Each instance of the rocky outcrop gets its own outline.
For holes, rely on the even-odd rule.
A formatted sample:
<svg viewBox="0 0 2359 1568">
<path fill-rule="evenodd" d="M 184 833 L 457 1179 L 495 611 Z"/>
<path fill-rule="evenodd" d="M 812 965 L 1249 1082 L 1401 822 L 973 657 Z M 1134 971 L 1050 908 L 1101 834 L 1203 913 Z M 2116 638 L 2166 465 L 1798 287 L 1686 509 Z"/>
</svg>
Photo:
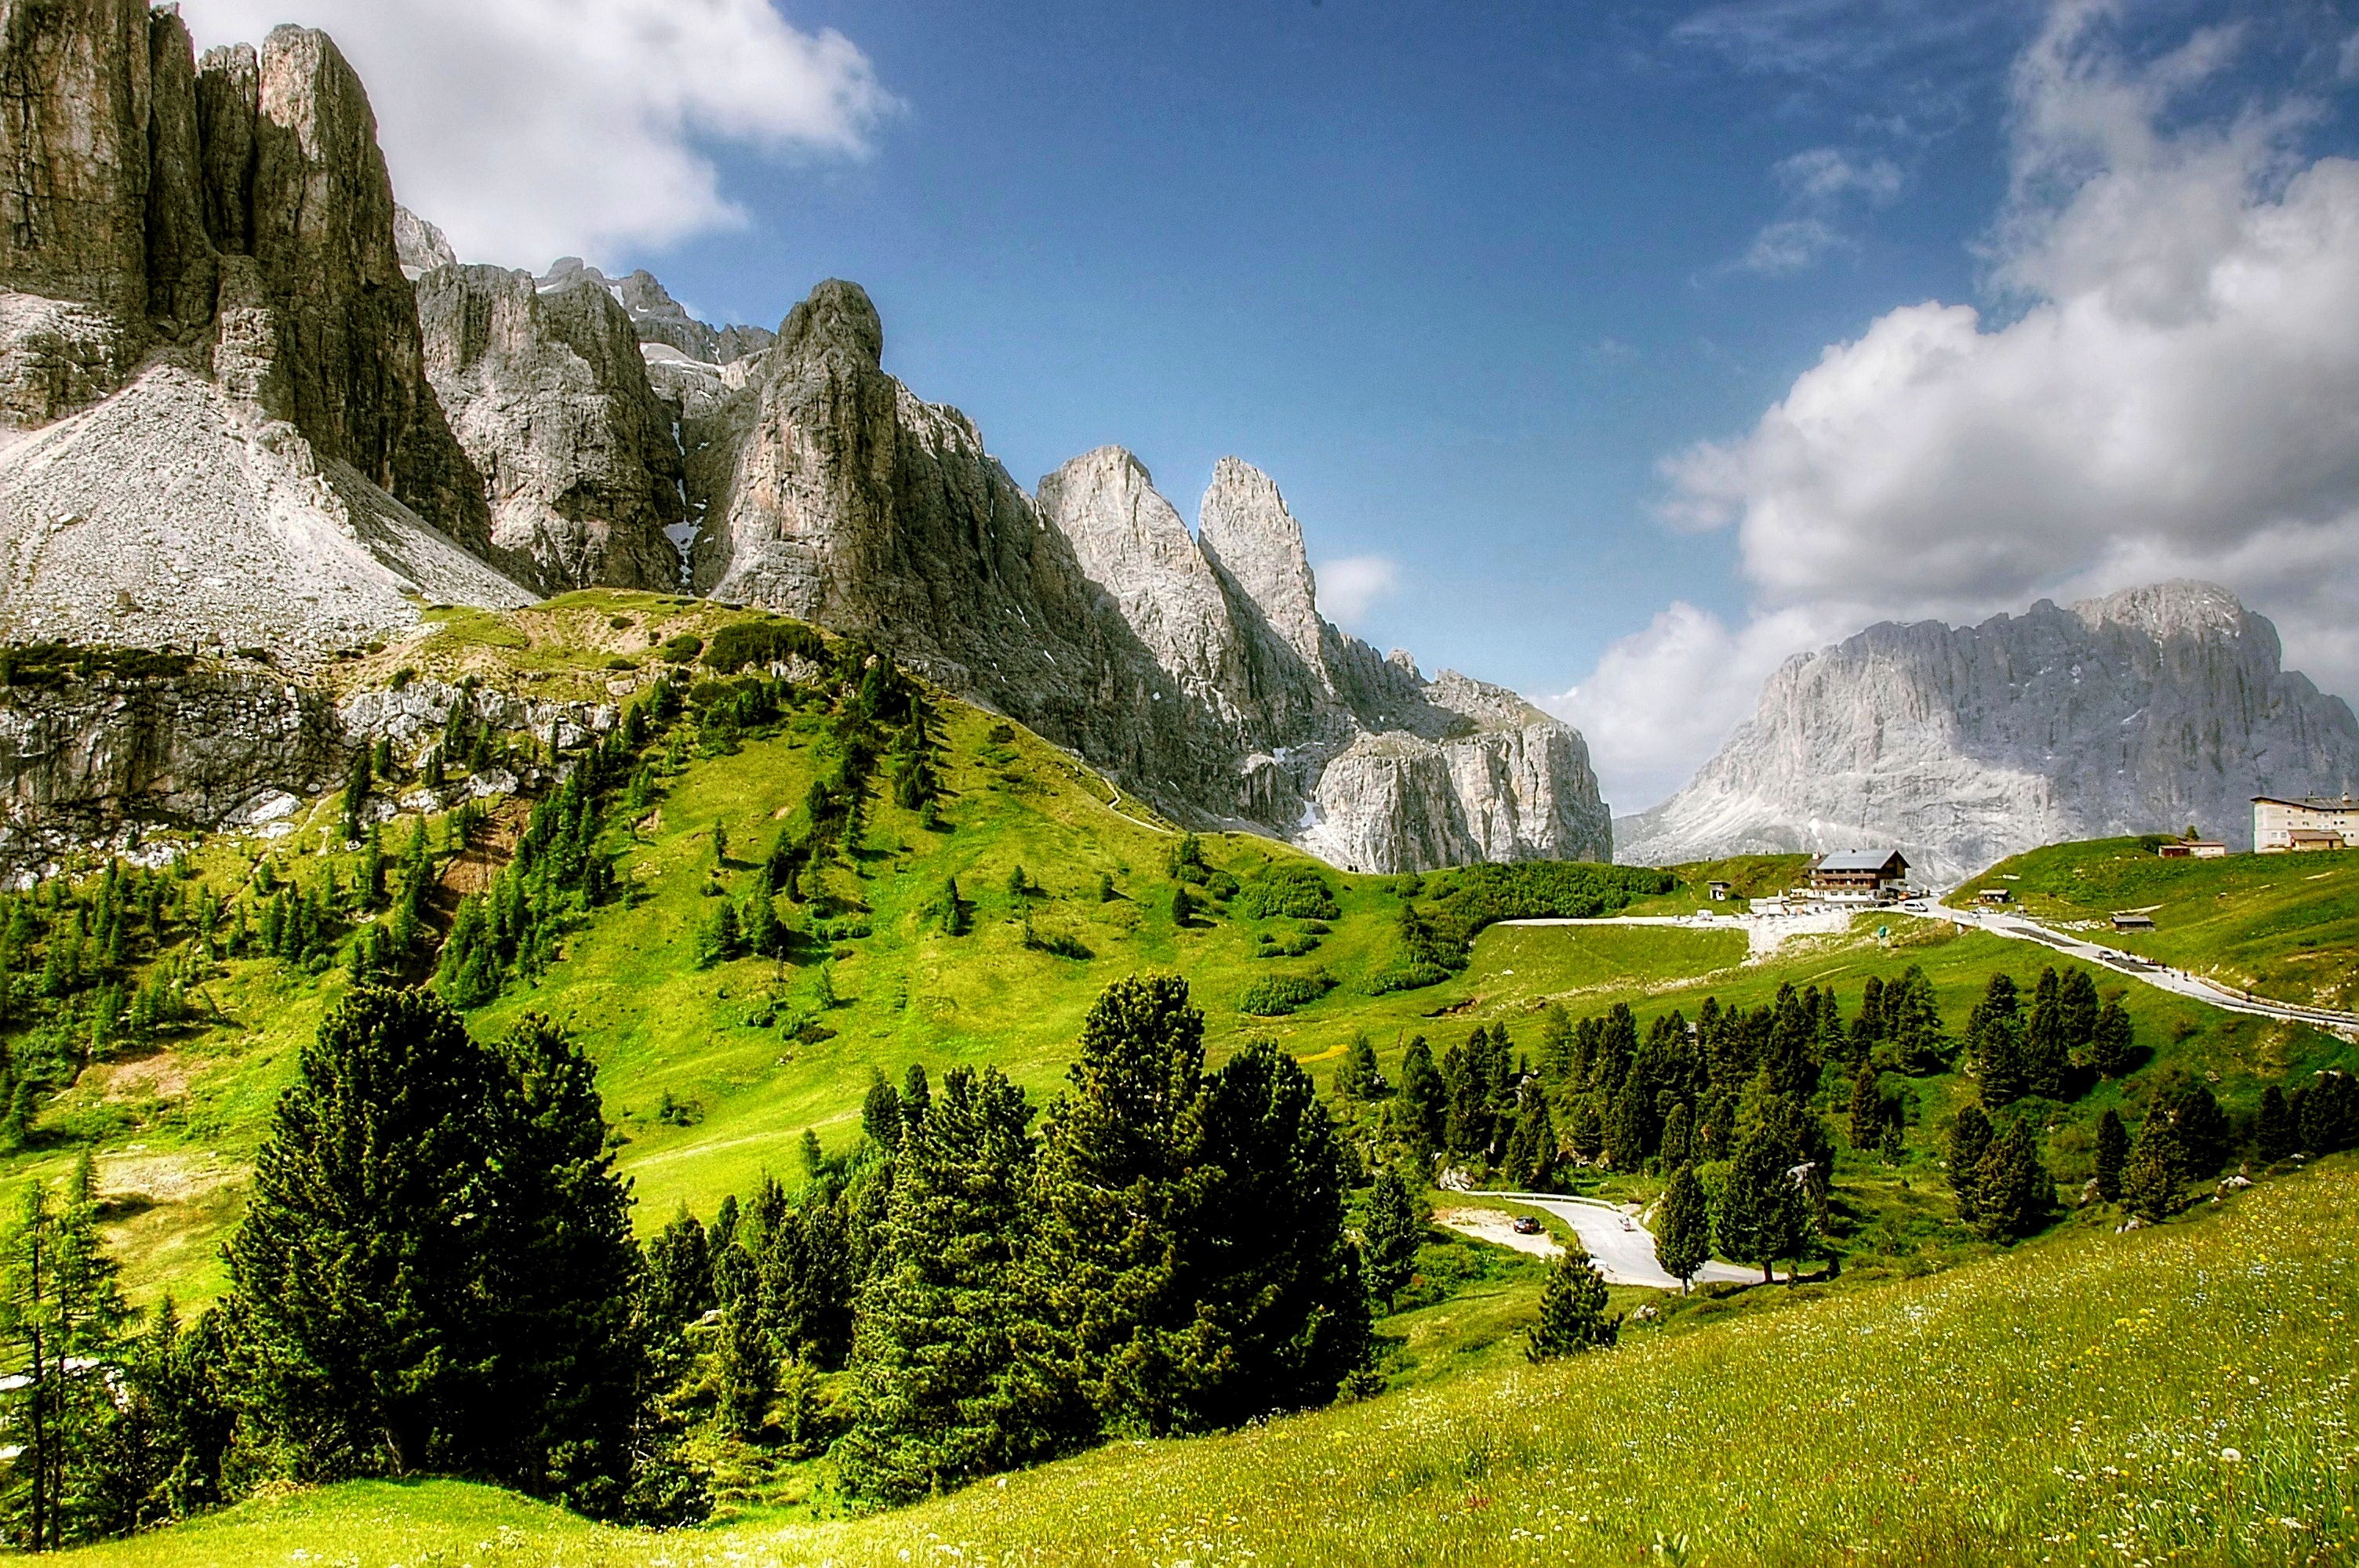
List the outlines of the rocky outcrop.
<svg viewBox="0 0 2359 1568">
<path fill-rule="evenodd" d="M 460 258 L 440 228 L 399 205 L 395 214 L 395 241 L 401 271 L 413 284 L 427 274 L 444 266 L 457 265 Z"/>
<path fill-rule="evenodd" d="M 660 590 L 678 586 L 682 558 L 665 532 L 684 519 L 683 479 L 671 415 L 654 395 L 629 315 L 609 292 L 583 279 L 543 287 L 529 274 L 484 266 L 446 266 L 426 275 L 417 286 L 429 375 L 465 452 L 484 479 L 495 546 L 533 561 L 543 586 L 554 589 L 607 586 Z"/>
<path fill-rule="evenodd" d="M 1390 872 L 1490 860 L 1611 858 L 1611 823 L 1579 735 L 1508 692 L 1450 672 L 1427 684 L 1405 654 L 1385 658 L 1321 619 L 1299 525 L 1267 476 L 1234 457 L 1221 460 L 1200 511 L 1200 536 L 1192 538 L 1138 460 L 1116 447 L 1076 458 L 1039 484 L 1041 515 L 1071 542 L 1078 562 L 1171 684 L 1197 729 L 1230 747 L 1231 799 L 1196 803 L 1293 840 L 1346 869 Z"/>
<path fill-rule="evenodd" d="M 370 640 L 416 619 L 418 595 L 514 605 L 530 595 L 494 568 L 482 479 L 453 438 L 426 375 L 414 297 L 398 262 L 391 190 L 365 92 L 331 41 L 318 32 L 281 27 L 261 47 L 211 50 L 200 65 L 177 11 L 115 0 L 0 5 L 0 73 L 18 108 L 0 126 L 0 149 L 16 173 L 16 214 L 0 254 L 0 633 L 179 645 L 271 644 L 297 661 Z"/>
<path fill-rule="evenodd" d="M 690 361 L 712 366 L 726 365 L 770 348 L 777 335 L 762 328 L 742 325 L 716 327 L 692 318 L 652 274 L 641 268 L 618 281 L 584 263 L 581 257 L 560 257 L 541 278 L 542 286 L 552 288 L 582 282 L 592 283 L 612 295 L 627 311 L 641 342 L 669 346 Z"/>
<path fill-rule="evenodd" d="M 2197 827 L 2237 848 L 2249 847 L 2252 795 L 2342 795 L 2359 786 L 2359 725 L 2348 706 L 2283 667 L 2276 629 L 2215 585 L 2173 581 L 2060 608 L 2049 601 L 1973 626 L 1880 623 L 1829 649 L 1791 660 L 1768 681 L 1756 714 L 1679 795 L 1617 827 L 1625 860 L 1657 864 L 1738 853 L 1896 845 L 1936 881 L 1951 881 L 2008 855 L 2054 841 Z"/>
<path fill-rule="evenodd" d="M 176 677 L 119 680 L 104 674 L 56 687 L 0 689 L 0 868 L 14 876 L 72 842 L 104 841 L 126 824 L 210 828 L 250 818 L 272 797 L 314 795 L 332 787 L 349 754 L 332 701 L 314 689 L 269 676 L 232 671 L 193 671 Z"/>
</svg>

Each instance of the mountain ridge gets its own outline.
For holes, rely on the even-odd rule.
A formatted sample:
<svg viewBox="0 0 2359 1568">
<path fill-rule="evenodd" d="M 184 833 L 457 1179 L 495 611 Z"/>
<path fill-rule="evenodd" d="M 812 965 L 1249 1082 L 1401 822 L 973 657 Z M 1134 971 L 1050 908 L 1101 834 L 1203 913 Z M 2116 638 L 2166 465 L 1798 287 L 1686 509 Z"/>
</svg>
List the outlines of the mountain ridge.
<svg viewBox="0 0 2359 1568">
<path fill-rule="evenodd" d="M 2190 821 L 2235 848 L 2249 848 L 2248 796 L 2258 794 L 2344 794 L 2359 784 L 2359 725 L 2348 705 L 2284 667 L 2277 629 L 2219 585 L 2176 579 L 2059 607 L 2051 600 L 1964 628 L 1936 621 L 1877 623 L 1836 644 L 1792 658 L 1766 682 L 1757 709 L 1685 788 L 1657 806 L 1616 823 L 1624 857 L 1636 864 L 1893 843 L 1937 880 L 1950 880 L 2042 842 L 2180 829 Z"/>
</svg>

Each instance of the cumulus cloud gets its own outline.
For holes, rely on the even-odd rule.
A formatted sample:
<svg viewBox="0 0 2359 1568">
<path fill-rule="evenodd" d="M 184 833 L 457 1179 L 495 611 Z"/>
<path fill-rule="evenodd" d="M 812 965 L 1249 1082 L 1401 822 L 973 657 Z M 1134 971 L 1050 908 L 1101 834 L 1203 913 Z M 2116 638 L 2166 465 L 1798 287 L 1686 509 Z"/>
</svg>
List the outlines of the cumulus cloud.
<svg viewBox="0 0 2359 1568">
<path fill-rule="evenodd" d="M 2012 192 L 1991 241 L 1991 284 L 2011 313 L 1993 319 L 1971 306 L 1927 302 L 1893 309 L 1823 356 L 1742 437 L 1698 445 L 1668 460 L 1665 519 L 1678 528 L 1733 529 L 1756 619 L 1726 637 L 1774 645 L 1783 629 L 1824 626 L 1838 605 L 1855 618 L 1971 617 L 2179 574 L 2219 579 L 2280 623 L 2289 660 L 2332 691 L 2359 687 L 2359 163 L 2298 154 L 2311 109 L 2299 102 L 2257 103 L 2217 124 L 2175 124 L 2190 90 L 2212 82 L 2240 41 L 2231 30 L 2203 31 L 2159 59 L 2129 59 L 2115 38 L 2115 5 L 2080 0 L 2058 5 L 2012 77 Z M 1712 659 L 1685 656 L 1705 632 L 1670 611 L 1575 688 L 1582 710 L 1636 725 L 1654 708 L 1713 708 L 1723 677 Z"/>
<path fill-rule="evenodd" d="M 789 26 L 767 0 L 192 0 L 185 14 L 201 46 L 261 38 L 273 24 L 292 21 L 330 31 L 367 83 L 400 200 L 443 227 L 464 259 L 537 266 L 565 252 L 598 255 L 618 246 L 663 245 L 744 221 L 723 187 L 710 149 L 726 143 L 799 161 L 865 157 L 877 124 L 897 107 L 858 46 L 832 28 L 809 33 Z"/>
<path fill-rule="evenodd" d="M 1851 630 L 1841 607 L 1812 606 L 1756 617 L 1732 630 L 1720 616 L 1680 600 L 1656 615 L 1647 627 L 1611 643 L 1588 678 L 1563 693 L 1537 699 L 1539 707 L 1583 730 L 1605 796 L 1622 816 L 1650 806 L 1675 792 L 1724 738 L 1750 715 L 1762 684 L 1796 649 L 1818 644 Z"/>
<path fill-rule="evenodd" d="M 1320 607 L 1328 617 L 1344 627 L 1358 623 L 1379 602 L 1393 596 L 1398 589 L 1398 565 L 1387 557 L 1370 555 L 1337 558 L 1316 567 L 1315 574 Z"/>
</svg>

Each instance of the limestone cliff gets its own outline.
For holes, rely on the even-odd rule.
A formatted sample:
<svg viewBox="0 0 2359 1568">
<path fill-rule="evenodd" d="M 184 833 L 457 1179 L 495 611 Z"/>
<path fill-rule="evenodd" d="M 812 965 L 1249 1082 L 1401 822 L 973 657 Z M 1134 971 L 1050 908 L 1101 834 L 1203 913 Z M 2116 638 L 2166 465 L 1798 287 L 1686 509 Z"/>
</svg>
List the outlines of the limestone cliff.
<svg viewBox="0 0 2359 1568">
<path fill-rule="evenodd" d="M 211 50 L 200 65 L 176 9 L 150 12 L 141 0 L 55 0 L 0 6 L 0 79 L 17 105 L 0 125 L 0 153 L 16 175 L 0 273 L 0 633 L 160 645 L 269 643 L 298 662 L 369 639 L 415 618 L 417 595 L 516 604 L 530 596 L 495 568 L 481 477 L 453 438 L 427 377 L 414 297 L 399 264 L 391 188 L 362 84 L 324 34 L 282 27 L 261 47 Z"/>
<path fill-rule="evenodd" d="M 1735 853 L 1895 844 L 1935 881 L 1951 881 L 2014 852 L 2057 840 L 2198 827 L 2239 848 L 2248 846 L 2253 794 L 2340 795 L 2359 786 L 2359 725 L 2348 706 L 2283 667 L 2276 628 L 2214 585 L 2173 581 L 2060 608 L 2049 601 L 1973 626 L 1881 623 L 1821 652 L 1791 659 L 1766 686 L 1756 714 L 1683 791 L 1656 808 L 1617 825 L 1624 860 L 1654 864 Z"/>
<path fill-rule="evenodd" d="M 610 293 L 581 277 L 544 288 L 528 273 L 453 265 L 425 274 L 417 285 L 429 378 L 464 450 L 482 475 L 491 508 L 494 546 L 533 561 L 543 585 L 556 589 L 599 586 L 669 590 L 680 579 L 680 556 L 664 532 L 683 519 L 682 470 L 670 415 L 654 395 L 630 316 Z"/>
<path fill-rule="evenodd" d="M 1611 858 L 1611 824 L 1580 735 L 1507 692 L 1449 672 L 1428 684 L 1404 654 L 1386 659 L 1321 618 L 1300 527 L 1269 478 L 1235 457 L 1221 460 L 1200 509 L 1200 534 L 1192 538 L 1140 462 L 1116 447 L 1076 458 L 1040 482 L 1041 515 L 1071 542 L 1079 563 L 1170 683 L 1169 697 L 1228 748 L 1232 796 L 1193 803 L 1280 835 L 1347 869 L 1392 872 L 1490 860 Z"/>
</svg>

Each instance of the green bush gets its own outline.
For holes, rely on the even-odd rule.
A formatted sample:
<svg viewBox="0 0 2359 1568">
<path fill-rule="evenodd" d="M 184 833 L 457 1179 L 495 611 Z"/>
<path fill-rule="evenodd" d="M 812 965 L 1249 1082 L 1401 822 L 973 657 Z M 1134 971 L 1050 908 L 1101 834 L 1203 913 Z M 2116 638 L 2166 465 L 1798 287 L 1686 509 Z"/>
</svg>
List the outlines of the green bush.
<svg viewBox="0 0 2359 1568">
<path fill-rule="evenodd" d="M 1264 1017 L 1286 1016 L 1319 1000 L 1335 987 L 1336 981 L 1321 970 L 1308 976 L 1273 977 L 1256 980 L 1245 988 L 1238 1000 L 1238 1011 L 1250 1015 Z"/>
<path fill-rule="evenodd" d="M 664 659 L 674 664 L 684 664 L 695 659 L 704 647 L 703 640 L 695 634 L 683 633 L 668 639 L 661 644 L 659 652 Z"/>
<path fill-rule="evenodd" d="M 1316 869 L 1298 864 L 1273 864 L 1243 884 L 1238 905 L 1250 919 L 1281 916 L 1305 920 L 1334 920 L 1341 915 L 1331 887 Z"/>
</svg>

